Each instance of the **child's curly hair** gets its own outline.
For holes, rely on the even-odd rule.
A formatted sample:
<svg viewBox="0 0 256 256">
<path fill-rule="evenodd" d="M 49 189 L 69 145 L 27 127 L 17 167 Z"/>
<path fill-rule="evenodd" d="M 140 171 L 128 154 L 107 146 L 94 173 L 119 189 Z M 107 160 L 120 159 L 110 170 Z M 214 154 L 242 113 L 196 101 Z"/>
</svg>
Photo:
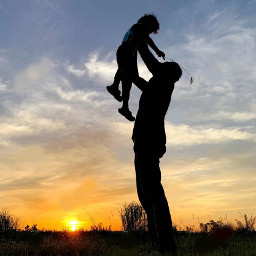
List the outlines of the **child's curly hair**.
<svg viewBox="0 0 256 256">
<path fill-rule="evenodd" d="M 147 13 L 143 15 L 137 22 L 138 23 L 148 24 L 153 25 L 154 33 L 157 33 L 160 28 L 160 27 L 159 23 L 154 13 Z"/>
</svg>

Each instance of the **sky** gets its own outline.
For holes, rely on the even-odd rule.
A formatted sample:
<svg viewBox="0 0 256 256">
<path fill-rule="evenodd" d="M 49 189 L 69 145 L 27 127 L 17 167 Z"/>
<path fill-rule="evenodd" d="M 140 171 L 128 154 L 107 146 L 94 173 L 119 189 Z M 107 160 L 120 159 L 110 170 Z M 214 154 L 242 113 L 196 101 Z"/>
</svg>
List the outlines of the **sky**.
<svg viewBox="0 0 256 256">
<path fill-rule="evenodd" d="M 91 225 L 101 223 L 105 226 L 111 225 L 114 231 L 122 228 L 119 213 L 124 204 L 139 200 L 136 195 L 133 144 L 131 138 L 133 124 L 122 117 L 117 110 L 120 106 L 107 92 L 105 87 L 111 84 L 117 67 L 115 53 L 126 31 L 145 13 L 155 13 L 160 23 L 160 32 L 151 37 L 160 50 L 183 67 L 183 77 L 176 83 L 169 110 L 166 116 L 167 152 L 161 160 L 162 179 L 174 223 L 182 228 L 186 226 L 223 218 L 231 222 L 245 214 L 256 216 L 256 155 L 256 95 L 255 90 L 256 68 L 256 1 L 236 0 L 229 1 L 211 0 L 176 1 L 172 0 L 147 1 L 109 0 L 43 0 L 0 0 L 0 210 L 5 209 L 20 219 L 21 226 L 37 224 L 38 228 L 62 230 L 74 222 L 80 228 L 88 229 Z M 134 85 L 131 92 L 130 109 L 137 114 L 140 92 Z M 138 56 L 139 74 L 148 81 L 151 75 L 142 61 Z M 194 80 L 193 85 L 189 84 L 190 74 Z"/>
</svg>

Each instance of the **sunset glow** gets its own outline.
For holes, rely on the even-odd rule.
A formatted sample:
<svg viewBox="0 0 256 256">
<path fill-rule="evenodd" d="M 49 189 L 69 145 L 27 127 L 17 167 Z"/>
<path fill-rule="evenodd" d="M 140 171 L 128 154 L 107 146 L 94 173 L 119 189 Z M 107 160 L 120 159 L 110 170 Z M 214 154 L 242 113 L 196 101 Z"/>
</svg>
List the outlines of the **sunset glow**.
<svg viewBox="0 0 256 256">
<path fill-rule="evenodd" d="M 77 231 L 81 225 L 80 222 L 81 221 L 75 220 L 70 220 L 67 224 L 70 230 L 73 231 Z"/>
</svg>

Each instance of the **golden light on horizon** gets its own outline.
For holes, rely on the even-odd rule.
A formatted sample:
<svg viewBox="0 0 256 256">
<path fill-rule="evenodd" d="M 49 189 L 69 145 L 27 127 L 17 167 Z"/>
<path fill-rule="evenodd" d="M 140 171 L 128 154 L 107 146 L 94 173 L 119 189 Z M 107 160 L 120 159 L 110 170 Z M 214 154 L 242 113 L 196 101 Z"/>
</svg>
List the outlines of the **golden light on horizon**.
<svg viewBox="0 0 256 256">
<path fill-rule="evenodd" d="M 78 220 L 74 220 L 76 219 L 68 221 L 68 226 L 70 230 L 74 232 L 74 231 L 78 230 L 81 225 L 81 222 Z"/>
</svg>

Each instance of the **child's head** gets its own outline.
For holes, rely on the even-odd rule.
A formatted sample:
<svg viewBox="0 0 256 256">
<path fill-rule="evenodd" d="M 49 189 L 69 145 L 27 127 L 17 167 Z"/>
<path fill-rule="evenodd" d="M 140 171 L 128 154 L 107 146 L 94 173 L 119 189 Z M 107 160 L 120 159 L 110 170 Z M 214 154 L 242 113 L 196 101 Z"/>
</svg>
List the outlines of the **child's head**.
<svg viewBox="0 0 256 256">
<path fill-rule="evenodd" d="M 150 14 L 146 13 L 148 14 L 144 14 L 137 22 L 137 23 L 141 23 L 145 25 L 149 33 L 153 33 L 156 34 L 160 28 L 159 23 L 156 17 L 153 13 Z"/>
</svg>

